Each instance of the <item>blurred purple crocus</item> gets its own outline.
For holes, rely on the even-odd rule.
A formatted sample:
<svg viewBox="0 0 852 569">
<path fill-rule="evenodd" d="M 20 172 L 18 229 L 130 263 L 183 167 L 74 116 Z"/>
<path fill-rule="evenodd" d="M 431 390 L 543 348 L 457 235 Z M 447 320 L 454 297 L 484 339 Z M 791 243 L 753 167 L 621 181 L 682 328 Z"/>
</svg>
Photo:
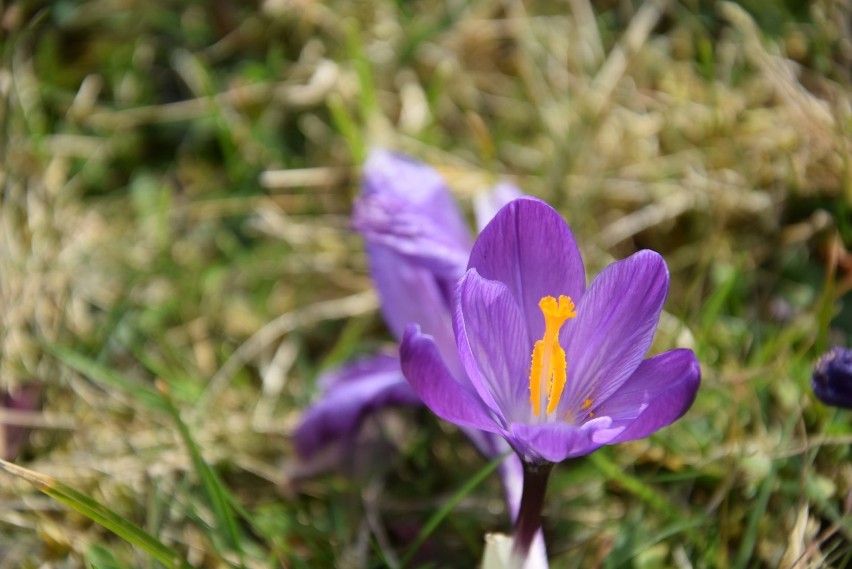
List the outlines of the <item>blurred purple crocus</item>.
<svg viewBox="0 0 852 569">
<path fill-rule="evenodd" d="M 466 385 L 454 380 L 455 359 L 448 360 L 432 335 L 414 323 L 407 328 L 401 347 L 402 371 L 426 405 L 439 416 L 456 424 L 497 434 L 506 439 L 525 463 L 524 501 L 516 530 L 516 551 L 525 558 L 531 537 L 540 525 L 540 512 L 551 464 L 590 453 L 599 447 L 645 437 L 680 418 L 692 404 L 700 382 L 700 368 L 692 350 L 677 349 L 646 359 L 669 286 L 667 264 L 656 252 L 644 250 L 609 266 L 586 287 L 585 269 L 571 230 L 558 213 L 546 203 L 532 198 L 520 198 L 503 207 L 483 230 L 474 244 L 466 272 L 456 288 L 454 326 L 458 356 L 470 381 Z"/>
<path fill-rule="evenodd" d="M 304 457 L 310 457 L 325 446 L 345 438 L 354 436 L 366 415 L 388 406 L 399 406 L 422 405 L 420 399 L 405 381 L 401 381 L 400 362 L 395 354 L 384 353 L 360 358 L 322 375 L 318 381 L 322 398 L 305 411 L 294 436 L 297 451 Z"/>
<path fill-rule="evenodd" d="M 843 408 L 852 409 L 852 350 L 840 347 L 834 347 L 819 358 L 815 366 L 812 377 L 812 387 L 817 397 L 826 404 Z"/>
<path fill-rule="evenodd" d="M 469 229 L 442 177 L 433 169 L 404 155 L 377 149 L 371 152 L 364 166 L 362 192 L 354 206 L 353 226 L 364 237 L 372 276 L 380 297 L 382 314 L 393 334 L 400 340 L 408 324 L 415 323 L 431 337 L 445 364 L 449 380 L 468 390 L 473 389 L 457 353 L 452 324 L 452 302 L 456 283 L 465 271 L 473 242 Z M 354 438 L 361 423 L 369 414 L 389 405 L 421 405 L 422 401 L 403 376 L 398 356 L 386 353 L 356 360 L 326 374 L 320 380 L 321 398 L 305 412 L 294 434 L 296 449 L 303 458 L 309 459 L 332 444 Z M 504 183 L 476 197 L 475 214 L 480 227 L 484 226 L 502 206 L 522 194 L 516 187 Z M 524 470 L 517 456 L 509 455 L 499 469 L 512 519 L 518 515 Z M 494 458 L 508 451 L 510 446 L 500 437 L 478 429 L 462 427 L 465 434 L 486 457 Z M 543 540 L 537 538 L 531 567 L 546 567 Z"/>
</svg>

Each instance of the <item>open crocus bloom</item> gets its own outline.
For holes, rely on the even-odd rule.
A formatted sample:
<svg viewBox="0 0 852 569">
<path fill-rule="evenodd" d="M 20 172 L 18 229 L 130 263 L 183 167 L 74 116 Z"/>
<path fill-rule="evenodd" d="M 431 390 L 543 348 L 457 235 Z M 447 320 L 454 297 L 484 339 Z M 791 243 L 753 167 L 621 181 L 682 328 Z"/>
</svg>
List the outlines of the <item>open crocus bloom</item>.
<svg viewBox="0 0 852 569">
<path fill-rule="evenodd" d="M 402 371 L 425 404 L 446 421 L 502 435 L 527 464 L 556 462 L 590 453 L 602 446 L 645 437 L 681 417 L 692 404 L 700 382 L 700 368 L 692 350 L 676 349 L 645 360 L 668 291 L 669 279 L 665 262 L 656 252 L 644 250 L 608 267 L 586 289 L 583 262 L 570 229 L 553 207 L 533 198 L 521 198 L 507 204 L 483 230 L 474 245 L 466 272 L 456 287 L 454 325 L 457 352 L 470 381 L 466 384 L 454 380 L 432 336 L 416 325 L 407 327 L 401 349 Z"/>
</svg>

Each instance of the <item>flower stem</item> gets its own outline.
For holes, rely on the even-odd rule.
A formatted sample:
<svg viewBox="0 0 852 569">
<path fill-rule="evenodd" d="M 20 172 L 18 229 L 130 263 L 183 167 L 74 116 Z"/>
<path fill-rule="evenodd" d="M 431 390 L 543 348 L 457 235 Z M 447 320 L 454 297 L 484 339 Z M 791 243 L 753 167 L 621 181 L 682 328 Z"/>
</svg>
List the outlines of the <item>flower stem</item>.
<svg viewBox="0 0 852 569">
<path fill-rule="evenodd" d="M 542 512 L 548 479 L 553 467 L 553 463 L 533 464 L 523 461 L 523 468 L 524 475 L 523 484 L 523 490 L 519 514 L 515 525 L 512 555 L 515 565 L 521 567 L 526 559 L 532 542 L 542 525 Z"/>
</svg>

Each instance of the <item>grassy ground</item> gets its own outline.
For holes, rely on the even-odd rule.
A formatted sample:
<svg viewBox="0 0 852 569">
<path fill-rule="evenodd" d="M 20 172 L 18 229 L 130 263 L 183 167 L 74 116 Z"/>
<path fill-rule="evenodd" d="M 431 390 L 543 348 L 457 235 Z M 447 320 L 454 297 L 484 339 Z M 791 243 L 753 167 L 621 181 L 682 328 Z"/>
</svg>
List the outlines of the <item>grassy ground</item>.
<svg viewBox="0 0 852 569">
<path fill-rule="evenodd" d="M 471 567 L 480 556 L 483 532 L 508 529 L 495 477 L 466 490 L 484 464 L 457 431 L 423 411 L 390 412 L 377 421 L 349 469 L 297 481 L 289 437 L 320 370 L 390 341 L 377 313 L 361 243 L 350 234 L 347 218 L 365 152 L 373 144 L 403 150 L 441 169 L 467 209 L 472 192 L 503 177 L 556 205 L 572 225 L 591 273 L 643 246 L 661 251 L 670 265 L 673 287 L 654 347 L 692 346 L 702 362 L 703 384 L 695 405 L 682 421 L 645 441 L 622 445 L 558 466 L 547 499 L 546 533 L 553 567 L 844 567 L 852 565 L 852 426 L 849 413 L 824 407 L 809 392 L 811 363 L 827 346 L 852 342 L 852 95 L 852 11 L 839 0 L 714 3 L 701 0 L 521 2 L 287 0 L 188 2 L 57 1 L 48 5 L 26 0 L 0 4 L 0 96 L 2 207 L 0 211 L 0 382 L 41 386 L 44 409 L 4 418 L 35 427 L 17 462 L 31 471 L 1 476 L 0 567 L 162 567 L 173 551 L 196 567 L 394 567 L 439 508 L 454 496 L 462 498 L 407 566 Z"/>
</svg>

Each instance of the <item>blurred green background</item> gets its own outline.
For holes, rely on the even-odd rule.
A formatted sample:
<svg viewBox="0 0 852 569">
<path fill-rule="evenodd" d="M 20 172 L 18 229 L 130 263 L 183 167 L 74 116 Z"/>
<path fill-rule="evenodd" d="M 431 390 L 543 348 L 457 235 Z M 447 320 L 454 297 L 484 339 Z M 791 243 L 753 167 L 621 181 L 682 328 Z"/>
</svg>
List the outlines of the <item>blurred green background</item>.
<svg viewBox="0 0 852 569">
<path fill-rule="evenodd" d="M 392 341 L 378 314 L 361 241 L 351 233 L 348 219 L 365 155 L 373 145 L 402 150 L 439 169 L 469 213 L 471 194 L 504 178 L 555 205 L 573 227 L 591 274 L 639 248 L 654 248 L 667 258 L 673 283 L 654 348 L 692 347 L 702 363 L 703 383 L 695 405 L 681 421 L 644 441 L 621 445 L 557 466 L 546 503 L 546 535 L 553 567 L 848 567 L 852 562 L 851 415 L 819 404 L 808 387 L 812 363 L 823 350 L 852 338 L 852 91 L 852 7 L 845 0 L 681 1 L 358 0 L 174 1 L 109 0 L 38 2 L 0 2 L 0 182 L 0 385 L 11 391 L 29 384 L 41 394 L 42 406 L 1 418 L 32 430 L 14 461 L 31 471 L 3 474 L 0 486 L 0 568 L 165 567 L 174 553 L 196 567 L 394 567 L 410 553 L 409 567 L 472 567 L 481 555 L 483 533 L 509 530 L 498 480 L 470 483 L 486 464 L 457 430 L 422 410 L 389 411 L 369 423 L 357 464 L 314 474 L 296 461 L 289 438 L 303 408 L 315 399 L 318 372 Z M 431 518 L 441 522 L 416 553 L 410 548 Z M 439 509 L 453 497 L 461 501 L 447 517 Z"/>
</svg>

